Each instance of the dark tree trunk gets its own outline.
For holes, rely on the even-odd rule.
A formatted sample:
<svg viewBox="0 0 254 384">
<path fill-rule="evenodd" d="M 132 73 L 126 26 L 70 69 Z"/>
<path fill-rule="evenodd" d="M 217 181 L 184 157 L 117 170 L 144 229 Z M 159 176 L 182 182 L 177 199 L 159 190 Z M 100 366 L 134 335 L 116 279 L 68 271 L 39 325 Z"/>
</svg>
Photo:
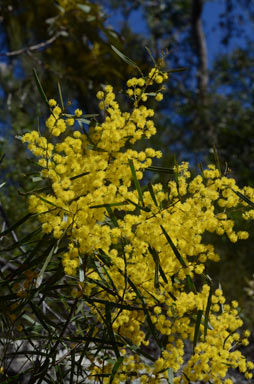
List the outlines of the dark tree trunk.
<svg viewBox="0 0 254 384">
<path fill-rule="evenodd" d="M 203 8 L 203 0 L 192 0 L 192 25 L 194 44 L 198 59 L 198 88 L 201 95 L 203 95 L 207 92 L 208 82 L 208 67 L 207 52 L 206 41 L 203 29 L 202 18 L 201 20 Z"/>
<path fill-rule="evenodd" d="M 203 29 L 202 16 L 204 1 L 202 0 L 192 0 L 192 31 L 193 37 L 194 49 L 196 53 L 198 61 L 198 69 L 197 78 L 198 82 L 197 87 L 197 100 L 198 104 L 202 107 L 201 111 L 197 117 L 199 126 L 202 131 L 206 133 L 207 143 L 208 147 L 217 146 L 217 136 L 215 128 L 210 118 L 209 107 L 208 84 L 209 80 L 208 67 L 207 48 L 205 35 Z"/>
</svg>

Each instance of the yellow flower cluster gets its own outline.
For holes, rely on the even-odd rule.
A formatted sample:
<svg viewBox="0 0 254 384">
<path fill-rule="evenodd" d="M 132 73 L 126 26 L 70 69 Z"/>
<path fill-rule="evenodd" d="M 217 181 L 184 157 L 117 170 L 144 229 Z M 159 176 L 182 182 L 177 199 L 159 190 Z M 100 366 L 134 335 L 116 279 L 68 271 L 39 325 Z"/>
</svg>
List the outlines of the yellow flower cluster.
<svg viewBox="0 0 254 384">
<path fill-rule="evenodd" d="M 146 169 L 151 166 L 153 158 L 161 158 L 161 152 L 148 148 L 138 153 L 129 146 L 142 138 L 149 138 L 157 132 L 152 119 L 154 112 L 143 104 L 147 98 L 147 88 L 163 83 L 169 76 L 154 67 L 147 77 L 133 78 L 127 81 L 127 94 L 133 98 L 133 108 L 131 112 L 122 112 L 110 84 L 98 92 L 99 106 L 104 112 L 105 119 L 91 128 L 88 135 L 77 130 L 53 145 L 34 131 L 25 135 L 23 141 L 29 143 L 29 148 L 39 159 L 42 177 L 49 180 L 52 188 L 51 192 L 32 195 L 29 199 L 29 208 L 32 213 L 38 213 L 44 233 L 52 233 L 56 240 L 66 236 L 68 240 L 68 250 L 63 254 L 62 263 L 66 274 L 75 276 L 80 267 L 86 273 L 85 284 L 72 292 L 73 296 L 82 299 L 83 295 L 95 294 L 98 281 L 102 284 L 97 292 L 98 304 L 90 309 L 99 322 L 106 315 L 105 302 L 111 303 L 112 330 L 117 341 L 125 344 L 121 352 L 123 360 L 112 382 L 109 377 L 114 365 L 112 361 L 102 362 L 91 361 L 90 378 L 97 382 L 96 375 L 103 374 L 103 383 L 124 383 L 130 376 L 142 383 L 164 383 L 170 367 L 175 374 L 174 383 L 186 383 L 199 380 L 216 384 L 230 384 L 231 380 L 226 376 L 229 367 L 238 368 L 248 378 L 252 377 L 253 363 L 247 361 L 235 346 L 248 344 L 248 333 L 240 334 L 239 329 L 242 325 L 237 309 L 238 303 L 226 304 L 222 291 L 218 288 L 212 295 L 206 272 L 206 262 L 220 260 L 212 245 L 203 242 L 203 234 L 209 232 L 227 236 L 231 242 L 248 238 L 248 232 L 235 229 L 231 214 L 232 209 L 244 209 L 243 218 L 248 219 L 254 216 L 239 196 L 241 192 L 250 198 L 254 197 L 253 188 L 238 189 L 234 179 L 222 175 L 213 165 L 191 180 L 187 162 L 174 168 L 175 176 L 165 188 L 159 183 L 141 190 L 138 185 Z M 45 124 L 52 136 L 58 136 L 75 121 L 67 123 L 62 109 L 51 99 L 49 104 L 53 112 Z M 157 341 L 159 353 L 152 365 L 136 351 L 149 347 L 151 336 Z M 183 358 L 185 338 L 195 343 L 193 354 L 186 363 Z M 195 288 L 196 275 L 202 275 L 206 282 Z M 79 118 L 83 112 L 77 109 L 72 119 Z M 149 325 L 149 333 L 144 332 L 144 323 Z M 158 102 L 161 98 L 160 92 L 155 92 Z M 210 306 L 210 313 L 207 318 L 207 310 Z M 88 258 L 94 262 L 87 263 Z M 110 287 L 104 290 L 101 286 Z M 103 267 L 108 273 L 102 272 Z"/>
<path fill-rule="evenodd" d="M 220 304 L 214 304 L 209 318 L 210 329 L 206 337 L 203 337 L 204 326 L 201 323 L 200 332 L 200 337 L 201 341 L 195 348 L 194 353 L 183 370 L 184 374 L 192 381 L 200 380 L 206 382 L 210 381 L 214 383 L 222 383 L 220 382 L 231 383 L 228 378 L 225 380 L 229 365 L 230 366 L 238 369 L 243 373 L 247 379 L 251 379 L 254 364 L 245 360 L 239 351 L 235 350 L 236 345 L 248 345 L 248 340 L 243 332 L 242 338 L 237 331 L 242 325 L 242 322 L 235 307 L 236 302 L 232 302 L 232 306 L 226 305 L 222 306 L 225 300 L 221 291 L 212 296 L 212 302 L 217 302 Z"/>
<path fill-rule="evenodd" d="M 134 101 L 134 106 L 137 106 L 140 100 L 144 102 L 147 101 L 149 95 L 155 96 L 155 100 L 157 101 L 161 101 L 163 99 L 163 95 L 160 91 L 164 89 L 163 86 L 158 90 L 154 93 L 146 92 L 148 86 L 152 86 L 155 82 L 155 84 L 160 84 L 164 82 L 164 81 L 168 79 L 168 75 L 166 72 L 162 72 L 157 68 L 153 68 L 148 75 L 148 78 L 146 82 L 142 76 L 141 78 L 137 78 L 135 77 L 127 81 L 128 90 L 126 92 L 129 96 L 134 98 L 135 102 Z"/>
<path fill-rule="evenodd" d="M 115 100 L 115 95 L 111 86 L 106 86 L 104 92 L 100 91 L 97 94 L 97 98 L 100 100 L 99 107 L 106 112 L 105 120 L 102 124 L 95 127 L 96 136 L 96 140 L 100 147 L 105 150 L 111 152 L 120 151 L 128 140 L 132 144 L 144 137 L 149 138 L 156 133 L 156 130 L 153 121 L 149 118 L 154 115 L 154 111 L 148 108 L 143 105 L 138 108 L 133 109 L 132 113 L 127 113 L 129 112 L 122 113 L 117 102 Z"/>
</svg>

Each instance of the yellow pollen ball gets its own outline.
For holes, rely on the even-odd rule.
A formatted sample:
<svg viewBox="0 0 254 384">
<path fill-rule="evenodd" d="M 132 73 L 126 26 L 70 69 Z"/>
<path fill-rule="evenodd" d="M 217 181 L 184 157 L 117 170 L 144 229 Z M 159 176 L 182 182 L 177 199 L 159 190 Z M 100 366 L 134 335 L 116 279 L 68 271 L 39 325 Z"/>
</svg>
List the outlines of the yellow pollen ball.
<svg viewBox="0 0 254 384">
<path fill-rule="evenodd" d="M 76 109 L 75 112 L 75 116 L 78 117 L 82 116 L 83 113 L 81 109 Z"/>
<path fill-rule="evenodd" d="M 57 103 L 55 99 L 50 99 L 49 102 L 49 106 L 53 107 L 56 106 Z"/>
</svg>

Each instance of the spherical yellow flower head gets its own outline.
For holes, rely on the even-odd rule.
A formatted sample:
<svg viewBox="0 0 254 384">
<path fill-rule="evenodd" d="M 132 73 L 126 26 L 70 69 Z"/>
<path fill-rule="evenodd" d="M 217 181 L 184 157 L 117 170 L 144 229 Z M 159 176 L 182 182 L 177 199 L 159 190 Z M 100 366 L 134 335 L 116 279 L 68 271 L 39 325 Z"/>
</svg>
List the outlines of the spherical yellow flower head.
<svg viewBox="0 0 254 384">
<path fill-rule="evenodd" d="M 56 100 L 54 99 L 50 99 L 49 102 L 49 106 L 52 107 L 56 106 L 57 104 Z"/>
<path fill-rule="evenodd" d="M 155 78 L 155 82 L 159 84 L 163 82 L 164 79 L 162 75 L 157 75 Z"/>
<path fill-rule="evenodd" d="M 76 277 L 78 269 L 86 264 L 87 255 L 95 260 L 99 267 L 95 269 L 92 264 L 88 266 L 86 272 L 90 279 L 82 290 L 82 294 L 89 295 L 96 290 L 96 282 L 102 279 L 99 271 L 102 260 L 100 256 L 110 261 L 102 266 L 108 270 L 103 277 L 116 292 L 113 296 L 108 290 L 99 289 L 96 296 L 101 300 L 96 308 L 106 317 L 104 301 L 120 303 L 126 308 L 112 307 L 113 332 L 120 341 L 131 340 L 123 347 L 126 351 L 122 365 L 114 378 L 117 382 L 124 381 L 130 372 L 135 372 L 142 383 L 164 383 L 169 367 L 184 380 L 223 383 L 229 366 L 237 368 L 249 377 L 253 368 L 234 347 L 239 344 L 248 345 L 248 333 L 241 335 L 239 328 L 243 325 L 238 313 L 238 303 L 227 304 L 220 288 L 211 295 L 209 285 L 203 284 L 197 290 L 194 285 L 196 275 L 206 276 L 206 264 L 208 260 L 218 261 L 220 257 L 216 253 L 214 247 L 203 240 L 203 235 L 208 232 L 227 237 L 233 242 L 247 238 L 248 232 L 236 231 L 234 222 L 229 215 L 232 208 L 246 208 L 245 219 L 253 218 L 251 211 L 235 192 L 245 193 L 249 198 L 254 197 L 253 189 L 239 189 L 233 179 L 222 176 L 214 166 L 209 166 L 202 174 L 191 179 L 188 162 L 174 167 L 175 178 L 171 178 L 166 188 L 159 182 L 141 192 L 137 189 L 137 180 L 142 180 L 145 170 L 152 165 L 152 159 L 162 157 L 161 152 L 150 148 L 140 151 L 133 150 L 130 145 L 143 138 L 149 138 L 157 132 L 153 120 L 154 111 L 139 103 L 150 85 L 159 86 L 168 76 L 154 67 L 147 77 L 129 79 L 127 85 L 134 103 L 131 112 L 122 112 L 112 87 L 108 85 L 97 93 L 100 107 L 104 109 L 104 120 L 93 127 L 89 133 L 89 141 L 85 134 L 78 131 L 72 132 L 63 139 L 61 135 L 65 125 L 70 125 L 60 107 L 52 104 L 52 113 L 46 124 L 51 134 L 59 137 L 55 146 L 35 131 L 25 134 L 22 142 L 28 142 L 31 150 L 44 168 L 41 174 L 51 183 L 52 191 L 29 196 L 29 211 L 39 215 L 43 232 L 60 239 L 65 235 L 69 246 L 61 258 L 65 274 Z M 140 347 L 149 345 L 150 339 L 143 329 L 149 314 L 150 327 L 166 345 L 154 363 L 150 365 L 129 348 L 130 344 Z M 184 339 L 194 340 L 197 314 L 202 311 L 198 341 L 192 356 L 184 363 Z M 91 365 L 90 374 L 111 374 L 114 365 L 110 362 L 104 366 Z M 208 322 L 203 319 L 210 299 L 210 312 Z M 145 304 L 145 312 L 134 287 L 135 285 Z M 91 313 L 101 322 L 97 311 L 91 306 Z M 82 115 L 82 111 L 76 109 L 75 114 L 77 118 Z M 138 309 L 129 310 L 133 306 Z"/>
<path fill-rule="evenodd" d="M 98 91 L 96 95 L 96 97 L 100 100 L 104 98 L 104 92 L 100 91 Z"/>
<path fill-rule="evenodd" d="M 76 109 L 75 112 L 75 116 L 77 117 L 81 117 L 83 113 L 81 109 Z"/>
<path fill-rule="evenodd" d="M 156 102 L 157 101 L 161 101 L 163 98 L 163 94 L 161 93 L 157 93 L 155 97 Z"/>
<path fill-rule="evenodd" d="M 75 121 L 73 118 L 69 118 L 67 119 L 66 120 L 66 124 L 69 126 L 73 126 Z"/>
</svg>

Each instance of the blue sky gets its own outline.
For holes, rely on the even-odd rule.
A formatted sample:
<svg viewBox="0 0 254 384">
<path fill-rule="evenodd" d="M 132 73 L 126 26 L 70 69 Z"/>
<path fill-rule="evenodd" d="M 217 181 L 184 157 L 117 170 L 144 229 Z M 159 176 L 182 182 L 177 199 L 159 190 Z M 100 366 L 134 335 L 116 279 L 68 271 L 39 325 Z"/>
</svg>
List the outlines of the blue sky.
<svg viewBox="0 0 254 384">
<path fill-rule="evenodd" d="M 203 23 L 207 45 L 209 67 L 212 64 L 217 55 L 230 52 L 233 48 L 240 47 L 245 47 L 245 39 L 236 36 L 231 39 L 228 46 L 224 46 L 221 42 L 222 35 L 221 30 L 217 25 L 220 20 L 220 14 L 224 12 L 226 3 L 222 0 L 212 0 L 205 3 L 203 13 Z M 132 12 L 129 20 L 132 30 L 137 33 L 142 33 L 148 36 L 148 29 L 140 8 L 137 10 Z M 254 23 L 250 21 L 249 15 L 239 6 L 235 11 L 234 14 L 239 13 L 242 15 L 244 21 L 242 26 L 246 35 L 250 38 L 254 35 Z M 119 32 L 122 21 L 121 13 L 114 10 L 108 20 L 108 24 L 112 25 Z"/>
<path fill-rule="evenodd" d="M 204 9 L 203 16 L 204 28 L 207 42 L 208 52 L 208 57 L 210 64 L 218 54 L 226 53 L 237 47 L 245 47 L 245 39 L 238 37 L 233 37 L 227 47 L 220 43 L 221 37 L 220 29 L 215 27 L 218 22 L 220 14 L 225 11 L 225 1 L 220 0 L 206 2 Z M 242 26 L 246 35 L 250 38 L 254 35 L 254 24 L 250 20 L 250 16 L 240 7 L 234 12 L 240 13 L 244 21 Z"/>
<path fill-rule="evenodd" d="M 226 9 L 226 0 L 210 0 L 205 3 L 202 16 L 203 24 L 207 46 L 208 62 L 209 67 L 212 68 L 214 60 L 220 55 L 230 53 L 236 48 L 246 48 L 246 39 L 241 35 L 242 37 L 236 35 L 231 38 L 228 45 L 224 45 L 221 41 L 223 36 L 221 27 L 219 25 L 221 14 L 225 13 Z M 131 13 L 129 20 L 130 25 L 133 31 L 139 34 L 143 34 L 149 37 L 149 32 L 144 18 L 142 14 L 142 9 L 140 8 Z M 251 40 L 254 36 L 254 24 L 251 20 L 250 15 L 244 12 L 244 11 L 240 6 L 236 6 L 233 10 L 233 16 L 241 14 L 243 22 L 241 25 L 245 36 Z M 114 10 L 111 16 L 108 20 L 108 22 L 115 30 L 120 31 L 121 23 L 122 22 L 121 13 Z M 223 93 L 227 92 L 231 88 L 225 87 L 219 91 Z M 188 160 L 192 162 L 193 160 L 193 153 Z M 203 155 L 200 153 L 199 162 Z M 135 56 L 131 58 L 135 61 Z M 253 9 L 254 7 L 254 0 L 253 0 Z M 176 147 L 172 150 L 176 151 Z"/>
</svg>

